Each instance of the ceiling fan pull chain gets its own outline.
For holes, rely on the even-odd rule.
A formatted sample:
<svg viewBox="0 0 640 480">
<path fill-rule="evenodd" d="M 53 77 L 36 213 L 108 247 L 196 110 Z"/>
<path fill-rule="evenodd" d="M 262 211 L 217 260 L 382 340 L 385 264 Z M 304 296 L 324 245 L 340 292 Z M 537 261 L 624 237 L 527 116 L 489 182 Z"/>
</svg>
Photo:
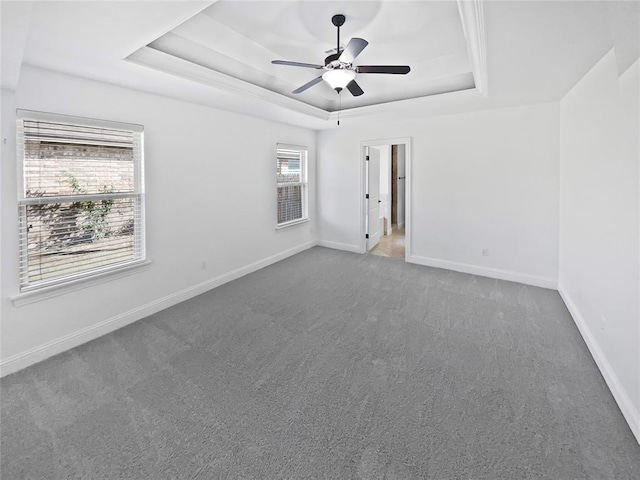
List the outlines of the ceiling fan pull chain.
<svg viewBox="0 0 640 480">
<path fill-rule="evenodd" d="M 341 105 L 341 92 L 339 92 L 339 104 L 338 117 L 337 124 L 339 127 L 340 123 Z"/>
</svg>

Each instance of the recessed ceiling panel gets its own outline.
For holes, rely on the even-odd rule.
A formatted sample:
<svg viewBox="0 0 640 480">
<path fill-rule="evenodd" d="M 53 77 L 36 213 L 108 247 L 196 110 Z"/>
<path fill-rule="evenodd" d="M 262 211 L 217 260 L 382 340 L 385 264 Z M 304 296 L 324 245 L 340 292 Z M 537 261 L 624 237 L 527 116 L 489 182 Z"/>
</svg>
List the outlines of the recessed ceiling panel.
<svg viewBox="0 0 640 480">
<path fill-rule="evenodd" d="M 296 100 L 328 112 L 475 88 L 474 81 L 461 21 L 456 2 L 378 1 L 329 2 L 321 1 L 240 1 L 220 0 L 149 44 L 147 48 Z M 331 20 L 334 14 L 343 14 L 347 18 L 340 30 L 340 49 L 344 47 L 353 36 L 365 39 L 370 43 L 355 60 L 353 65 L 410 65 L 412 70 L 406 75 L 395 75 L 358 73 L 356 80 L 365 93 L 355 98 L 346 89 L 339 95 L 324 81 L 297 95 L 292 91 L 322 74 L 324 70 L 271 64 L 274 59 L 323 65 L 328 54 L 335 52 L 337 45 L 337 30 Z M 178 75 L 165 63 L 153 66 Z"/>
</svg>

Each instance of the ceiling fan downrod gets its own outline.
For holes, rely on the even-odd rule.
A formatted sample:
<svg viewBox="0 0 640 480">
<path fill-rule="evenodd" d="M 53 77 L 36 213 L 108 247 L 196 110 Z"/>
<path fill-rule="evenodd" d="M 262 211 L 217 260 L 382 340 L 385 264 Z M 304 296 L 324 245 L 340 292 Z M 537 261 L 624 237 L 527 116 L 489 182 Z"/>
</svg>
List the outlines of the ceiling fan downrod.
<svg viewBox="0 0 640 480">
<path fill-rule="evenodd" d="M 332 24 L 337 27 L 337 36 L 336 53 L 328 57 L 325 61 L 328 66 L 332 62 L 333 62 L 339 58 L 341 53 L 340 44 L 340 27 L 345 24 L 346 17 L 342 14 L 337 14 L 332 17 Z M 343 88 L 340 86 L 334 86 L 332 81 L 329 80 L 332 76 L 334 79 L 337 73 L 329 73 L 322 76 L 332 87 L 339 95 Z M 336 70 L 342 70 L 341 66 L 337 67 L 332 67 Z"/>
<path fill-rule="evenodd" d="M 336 53 L 337 59 L 341 55 L 340 45 L 340 28 L 345 22 L 345 16 L 341 14 L 337 14 L 332 17 L 332 22 L 337 28 L 337 40 Z M 341 99 L 341 95 L 339 98 L 340 102 L 340 106 L 338 111 L 338 115 L 337 124 L 339 127 L 340 123 Z M 335 88 L 335 89 L 339 95 L 342 89 L 343 88 Z"/>
<path fill-rule="evenodd" d="M 341 50 L 340 49 L 340 28 L 345 22 L 346 17 L 342 14 L 337 14 L 332 17 L 332 21 L 333 25 L 337 27 L 337 43 L 336 52 L 339 56 Z"/>
</svg>

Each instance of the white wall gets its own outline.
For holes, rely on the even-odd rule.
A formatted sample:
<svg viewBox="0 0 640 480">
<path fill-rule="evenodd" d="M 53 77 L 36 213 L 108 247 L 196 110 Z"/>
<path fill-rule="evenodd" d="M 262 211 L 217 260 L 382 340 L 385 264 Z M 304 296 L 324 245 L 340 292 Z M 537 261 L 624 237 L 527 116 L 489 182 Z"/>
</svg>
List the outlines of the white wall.
<svg viewBox="0 0 640 480">
<path fill-rule="evenodd" d="M 360 183 L 359 142 L 388 138 L 412 137 L 411 193 L 412 197 L 411 261 L 553 287 L 557 278 L 558 246 L 558 163 L 559 105 L 553 103 L 402 122 L 376 124 L 344 120 L 342 127 L 318 133 L 318 195 L 319 239 L 332 245 L 355 251 L 360 243 Z M 482 248 L 489 248 L 489 256 L 482 256 Z"/>
<path fill-rule="evenodd" d="M 13 120 L 6 134 L 9 146 L 2 151 L 2 244 L 1 341 L 3 373 L 57 350 L 62 350 L 221 283 L 220 277 L 247 266 L 251 269 L 310 246 L 315 238 L 315 177 L 316 135 L 313 131 L 191 104 L 110 85 L 24 66 L 13 105 L 2 97 L 3 118 L 14 117 L 14 107 L 141 124 L 145 126 L 146 207 L 148 256 L 153 262 L 149 268 L 136 274 L 19 307 L 14 306 L 11 298 L 19 293 L 18 276 L 17 190 L 15 151 L 15 125 Z M 308 146 L 310 167 L 310 222 L 276 232 L 275 151 L 277 142 Z M 207 265 L 206 271 L 201 268 L 203 260 Z"/>
<path fill-rule="evenodd" d="M 13 125 L 15 117 L 12 112 L 14 111 L 15 91 L 3 88 L 0 91 L 0 166 L 4 165 L 12 157 L 11 152 L 15 152 L 15 129 Z M 1 210 L 0 221 L 0 253 L 5 246 L 4 235 L 4 226 L 7 221 L 14 221 L 15 215 L 9 215 Z M 16 196 L 11 196 L 11 190 L 3 187 L 0 190 L 0 211 L 3 205 L 7 205 L 11 203 Z M 0 187 L 7 179 L 4 169 L 0 168 Z M 5 271 L 2 254 L 0 256 L 0 273 Z M 0 275 L 0 292 L 4 292 L 3 275 Z M 3 322 L 3 309 L 0 307 L 0 327 Z"/>
<path fill-rule="evenodd" d="M 640 441 L 640 285 L 639 160 L 639 108 L 638 91 L 640 80 L 638 61 L 619 78 L 615 53 L 613 49 L 562 99 L 560 113 L 561 125 L 560 148 L 560 250 L 559 289 L 628 422 Z"/>
</svg>

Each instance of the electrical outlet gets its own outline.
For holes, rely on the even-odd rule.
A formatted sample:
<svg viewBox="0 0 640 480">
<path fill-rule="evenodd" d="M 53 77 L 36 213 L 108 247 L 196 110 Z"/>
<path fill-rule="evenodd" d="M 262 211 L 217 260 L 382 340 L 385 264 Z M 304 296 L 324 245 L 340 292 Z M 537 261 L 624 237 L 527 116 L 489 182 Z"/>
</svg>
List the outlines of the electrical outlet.
<svg viewBox="0 0 640 480">
<path fill-rule="evenodd" d="M 482 251 L 482 256 L 489 256 L 489 249 L 487 248 L 483 248 Z"/>
</svg>

